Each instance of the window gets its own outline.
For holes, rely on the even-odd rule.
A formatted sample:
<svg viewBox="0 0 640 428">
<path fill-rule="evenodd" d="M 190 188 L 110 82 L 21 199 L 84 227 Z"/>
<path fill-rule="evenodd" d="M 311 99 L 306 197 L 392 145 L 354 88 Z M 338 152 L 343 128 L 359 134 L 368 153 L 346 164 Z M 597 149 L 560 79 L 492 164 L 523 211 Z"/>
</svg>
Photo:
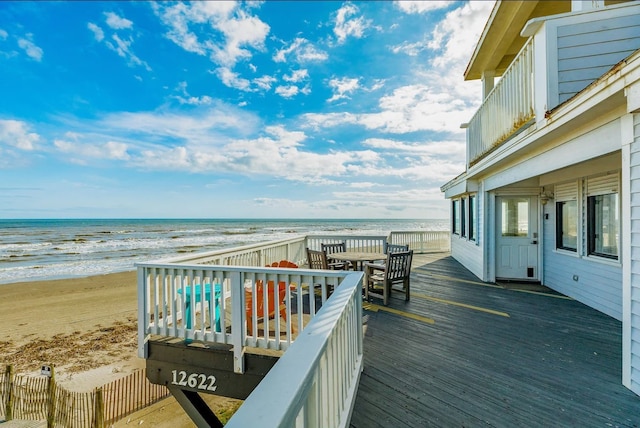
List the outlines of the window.
<svg viewBox="0 0 640 428">
<path fill-rule="evenodd" d="M 587 202 L 587 228 L 588 254 L 590 254 L 614 259 L 618 259 L 619 237 L 620 228 L 619 209 L 619 200 L 617 192 L 608 194 L 589 196 Z"/>
<path fill-rule="evenodd" d="M 556 248 L 577 252 L 578 223 L 577 200 L 569 200 L 567 201 L 560 201 L 556 203 Z"/>
<path fill-rule="evenodd" d="M 461 199 L 460 211 L 461 219 L 460 223 L 461 227 L 461 236 L 466 237 L 466 216 L 465 205 L 466 199 L 462 198 L 464 199 Z"/>
<path fill-rule="evenodd" d="M 460 234 L 461 228 L 460 205 L 460 200 L 458 199 L 452 201 L 452 233 L 455 234 Z"/>
<path fill-rule="evenodd" d="M 476 195 L 469 195 L 468 212 L 468 229 L 469 239 L 475 241 L 476 239 L 475 216 Z"/>
</svg>

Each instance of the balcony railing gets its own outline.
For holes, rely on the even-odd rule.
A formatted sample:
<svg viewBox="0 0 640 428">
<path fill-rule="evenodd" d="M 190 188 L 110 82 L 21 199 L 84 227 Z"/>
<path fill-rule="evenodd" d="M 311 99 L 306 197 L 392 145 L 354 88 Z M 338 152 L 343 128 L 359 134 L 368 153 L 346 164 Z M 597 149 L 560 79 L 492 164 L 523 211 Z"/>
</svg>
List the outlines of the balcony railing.
<svg viewBox="0 0 640 428">
<path fill-rule="evenodd" d="M 534 78 L 533 55 L 534 47 L 533 38 L 530 38 L 485 100 L 468 125 L 468 162 L 470 167 L 487 153 L 509 138 L 534 117 Z"/>
<path fill-rule="evenodd" d="M 540 129 L 553 120 L 551 114 L 557 107 L 573 98 L 595 82 L 607 76 L 616 65 L 640 48 L 640 6 L 639 2 L 624 2 L 600 8 L 531 19 L 520 34 L 529 38 L 518 54 L 470 121 L 467 128 L 467 157 L 468 167 L 474 166 L 487 154 L 509 141 L 515 141 L 521 132 L 530 129 L 527 125 L 535 123 L 535 130 Z"/>
</svg>

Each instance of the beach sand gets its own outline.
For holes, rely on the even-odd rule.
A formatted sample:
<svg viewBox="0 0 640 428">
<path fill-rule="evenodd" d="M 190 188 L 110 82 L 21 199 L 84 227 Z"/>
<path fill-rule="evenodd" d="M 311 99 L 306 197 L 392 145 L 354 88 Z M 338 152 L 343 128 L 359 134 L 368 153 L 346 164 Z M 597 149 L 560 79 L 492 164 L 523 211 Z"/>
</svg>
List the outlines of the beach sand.
<svg viewBox="0 0 640 428">
<path fill-rule="evenodd" d="M 1 366 L 13 365 L 16 373 L 39 374 L 42 365 L 54 365 L 57 382 L 72 391 L 82 392 L 91 390 L 144 367 L 145 361 L 137 357 L 137 299 L 136 272 L 123 272 L 90 277 L 5 284 L 0 284 L 0 362 Z M 114 426 L 141 425 L 163 427 L 190 427 L 195 426 L 172 397 L 120 421 Z M 209 395 L 206 400 L 215 411 L 223 412 L 238 405 L 238 401 Z"/>
</svg>

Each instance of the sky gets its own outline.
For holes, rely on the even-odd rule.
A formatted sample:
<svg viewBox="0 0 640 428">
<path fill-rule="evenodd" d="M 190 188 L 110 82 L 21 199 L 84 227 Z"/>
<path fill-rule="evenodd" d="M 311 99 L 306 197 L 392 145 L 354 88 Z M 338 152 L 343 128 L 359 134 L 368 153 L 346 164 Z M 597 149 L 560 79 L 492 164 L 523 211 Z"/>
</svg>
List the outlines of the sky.
<svg viewBox="0 0 640 428">
<path fill-rule="evenodd" d="M 464 82 L 463 73 L 492 8 L 494 1 L 349 2 L 327 1 L 268 1 L 259 2 L 205 1 L 200 2 L 0 1 L 0 218 L 328 218 L 448 219 L 450 210 L 439 187 L 465 170 L 465 132 L 459 125 L 469 121 L 481 103 L 480 81 Z"/>
</svg>

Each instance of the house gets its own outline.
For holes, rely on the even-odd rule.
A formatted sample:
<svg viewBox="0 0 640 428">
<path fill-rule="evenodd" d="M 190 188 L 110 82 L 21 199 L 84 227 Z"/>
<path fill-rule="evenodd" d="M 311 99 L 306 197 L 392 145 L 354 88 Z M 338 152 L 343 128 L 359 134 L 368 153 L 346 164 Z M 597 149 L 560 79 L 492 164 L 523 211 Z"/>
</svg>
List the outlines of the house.
<svg viewBox="0 0 640 428">
<path fill-rule="evenodd" d="M 483 103 L 468 123 L 462 125 L 467 134 L 465 171 L 441 187 L 451 206 L 451 255 L 485 282 L 504 280 L 539 282 L 621 321 L 622 325 L 622 383 L 640 396 L 640 2 L 566 0 L 562 1 L 497 1 L 465 71 L 464 80 L 482 79 Z"/>
</svg>

